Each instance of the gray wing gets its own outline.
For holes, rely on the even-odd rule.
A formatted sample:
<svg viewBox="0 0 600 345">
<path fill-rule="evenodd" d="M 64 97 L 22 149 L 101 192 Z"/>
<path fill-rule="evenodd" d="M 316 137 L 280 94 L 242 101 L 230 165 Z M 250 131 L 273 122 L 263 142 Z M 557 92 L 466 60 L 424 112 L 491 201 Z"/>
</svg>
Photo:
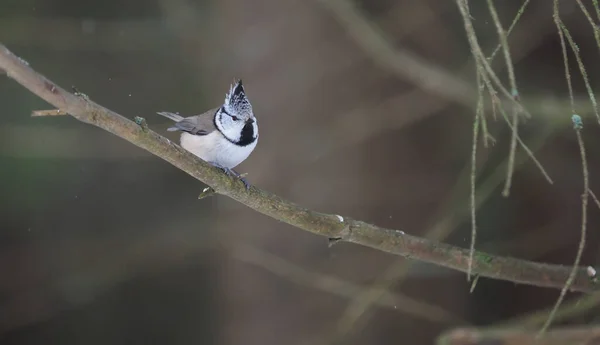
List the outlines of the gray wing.
<svg viewBox="0 0 600 345">
<path fill-rule="evenodd" d="M 174 125 L 174 126 L 167 129 L 169 131 L 180 131 L 187 132 L 194 135 L 206 135 L 216 130 L 214 123 L 214 116 L 218 108 L 214 108 L 202 114 L 184 118 L 180 117 L 178 118 L 171 115 L 173 113 L 162 112 L 157 114 L 159 114 L 174 120 L 178 120 Z"/>
</svg>

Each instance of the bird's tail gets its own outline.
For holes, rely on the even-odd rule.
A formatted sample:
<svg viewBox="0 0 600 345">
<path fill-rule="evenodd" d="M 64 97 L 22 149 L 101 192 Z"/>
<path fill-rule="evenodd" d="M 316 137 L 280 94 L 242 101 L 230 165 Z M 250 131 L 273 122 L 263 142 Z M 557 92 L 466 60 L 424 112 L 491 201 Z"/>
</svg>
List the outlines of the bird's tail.
<svg viewBox="0 0 600 345">
<path fill-rule="evenodd" d="M 168 118 L 176 122 L 178 122 L 184 119 L 185 118 L 177 114 L 169 112 L 157 112 L 157 114 Z M 176 127 L 171 127 L 167 128 L 167 131 L 176 131 L 179 129 Z"/>
<path fill-rule="evenodd" d="M 157 112 L 157 114 L 168 118 L 176 122 L 178 122 L 184 119 L 185 118 L 177 114 L 169 112 Z"/>
</svg>

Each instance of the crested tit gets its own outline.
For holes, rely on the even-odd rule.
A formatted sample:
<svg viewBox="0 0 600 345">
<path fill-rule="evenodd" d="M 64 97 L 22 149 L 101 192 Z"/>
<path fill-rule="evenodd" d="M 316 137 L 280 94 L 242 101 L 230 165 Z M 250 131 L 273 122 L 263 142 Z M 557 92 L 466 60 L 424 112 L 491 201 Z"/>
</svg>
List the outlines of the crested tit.
<svg viewBox="0 0 600 345">
<path fill-rule="evenodd" d="M 231 86 L 229 91 L 226 95 L 223 105 L 208 111 L 202 114 L 184 118 L 180 115 L 168 112 L 156 113 L 175 121 L 174 125 L 166 130 L 171 131 L 181 131 L 180 142 L 181 146 L 203 160 L 221 169 L 228 175 L 232 173 L 242 181 L 248 190 L 249 186 L 247 181 L 232 169 L 247 158 L 256 146 L 258 138 L 258 128 L 256 119 L 253 114 L 252 107 L 247 97 L 241 79 Z"/>
</svg>

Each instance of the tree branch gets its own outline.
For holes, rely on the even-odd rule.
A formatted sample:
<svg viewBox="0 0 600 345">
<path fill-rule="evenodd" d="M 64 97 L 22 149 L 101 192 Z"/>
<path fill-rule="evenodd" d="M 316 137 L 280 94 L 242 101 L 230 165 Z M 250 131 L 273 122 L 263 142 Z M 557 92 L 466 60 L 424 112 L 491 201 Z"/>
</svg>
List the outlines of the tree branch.
<svg viewBox="0 0 600 345">
<path fill-rule="evenodd" d="M 140 125 L 118 114 L 95 103 L 80 93 L 73 94 L 63 89 L 35 71 L 25 62 L 10 52 L 7 48 L 0 44 L 0 69 L 4 69 L 9 77 L 57 108 L 69 114 L 78 120 L 106 130 L 159 157 L 213 188 L 216 193 L 227 196 L 261 213 L 304 230 L 338 241 L 343 241 L 358 244 L 389 253 L 434 264 L 463 272 L 467 271 L 469 252 L 465 249 L 405 234 L 401 231 L 386 229 L 370 224 L 332 214 L 326 214 L 310 210 L 280 197 L 252 186 L 248 191 L 240 181 L 224 174 L 218 169 L 200 159 L 169 140 L 148 129 L 144 122 Z M 485 277 L 544 287 L 561 288 L 569 275 L 571 266 L 545 264 L 512 258 L 496 256 L 477 251 L 474 255 L 472 273 Z M 598 284 L 588 276 L 584 267 L 578 267 L 576 278 L 571 289 L 575 291 L 589 292 L 598 290 Z"/>
</svg>

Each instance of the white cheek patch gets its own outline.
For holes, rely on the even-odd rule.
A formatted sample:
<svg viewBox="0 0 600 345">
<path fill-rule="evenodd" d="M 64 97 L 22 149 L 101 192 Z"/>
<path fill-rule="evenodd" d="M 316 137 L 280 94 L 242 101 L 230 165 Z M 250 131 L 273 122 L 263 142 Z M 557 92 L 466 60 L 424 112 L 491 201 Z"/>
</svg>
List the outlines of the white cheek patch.
<svg viewBox="0 0 600 345">
<path fill-rule="evenodd" d="M 218 113 L 215 121 L 217 129 L 228 139 L 231 141 L 236 142 L 240 140 L 241 132 L 243 125 L 240 125 L 242 121 L 235 121 L 228 115 L 222 113 Z"/>
<path fill-rule="evenodd" d="M 223 117 L 227 115 L 223 115 L 220 111 L 215 115 L 215 124 L 216 126 L 219 131 L 223 132 Z"/>
</svg>

